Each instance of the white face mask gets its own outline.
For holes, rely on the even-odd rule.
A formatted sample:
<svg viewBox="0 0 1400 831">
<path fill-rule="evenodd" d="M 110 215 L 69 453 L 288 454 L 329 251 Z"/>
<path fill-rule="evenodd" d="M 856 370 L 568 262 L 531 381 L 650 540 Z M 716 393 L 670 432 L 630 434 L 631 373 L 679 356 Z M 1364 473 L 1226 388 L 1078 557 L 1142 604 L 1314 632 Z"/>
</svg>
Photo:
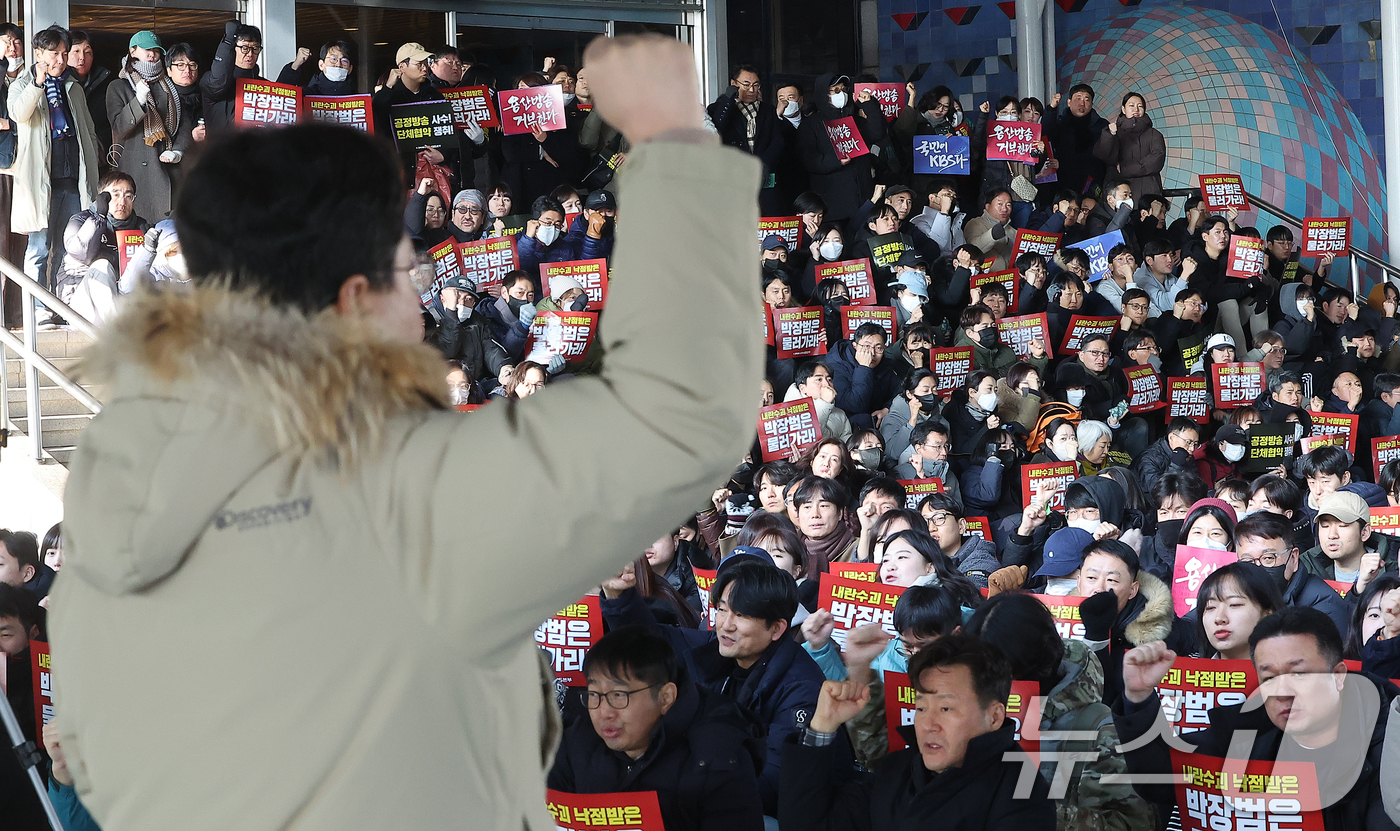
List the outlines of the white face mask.
<svg viewBox="0 0 1400 831">
<path fill-rule="evenodd" d="M 1129 209 L 1133 207 L 1134 203 L 1132 198 L 1127 198 L 1122 200 L 1118 203 L 1120 207 L 1125 207 Z"/>
<path fill-rule="evenodd" d="M 963 115 L 961 111 L 954 111 L 951 122 L 954 129 L 961 125 L 963 121 Z"/>
<path fill-rule="evenodd" d="M 839 92 L 829 96 L 831 105 L 838 110 L 844 108 L 848 102 L 848 95 L 844 92 Z"/>
<path fill-rule="evenodd" d="M 800 109 L 800 106 L 797 101 L 793 100 L 794 101 L 788 101 L 782 113 L 784 117 L 791 117 L 797 114 Z"/>
<path fill-rule="evenodd" d="M 1227 544 L 1212 539 L 1206 538 L 1198 547 L 1209 550 L 1226 551 L 1228 550 Z"/>
<path fill-rule="evenodd" d="M 1245 447 L 1228 443 L 1221 443 L 1220 448 L 1221 452 L 1224 457 L 1231 462 L 1238 462 L 1244 457 L 1246 449 Z"/>
<path fill-rule="evenodd" d="M 1017 120 L 1017 114 L 998 114 L 996 117 L 996 121 L 1001 122 L 1012 122 Z"/>
<path fill-rule="evenodd" d="M 329 81 L 336 82 L 341 82 L 347 79 L 349 72 L 348 68 L 340 67 L 331 67 L 324 70 L 324 74 Z"/>
<path fill-rule="evenodd" d="M 1300 316 L 1306 317 L 1308 308 L 1310 304 L 1310 301 L 1300 301 L 1295 302 Z"/>
<path fill-rule="evenodd" d="M 185 258 L 182 253 L 168 255 L 166 258 L 166 264 L 173 277 L 180 279 L 186 279 L 188 275 L 186 268 Z"/>
<path fill-rule="evenodd" d="M 1055 578 L 1053 577 L 1048 579 L 1044 594 L 1052 596 L 1071 596 L 1078 590 L 1077 578 Z"/>
<path fill-rule="evenodd" d="M 907 291 L 899 297 L 901 305 L 906 311 L 911 313 L 922 305 L 921 298 L 917 295 Z"/>
<path fill-rule="evenodd" d="M 993 412 L 996 407 L 998 399 L 996 393 L 985 393 L 977 396 L 977 406 L 982 410 L 988 412 Z"/>
<path fill-rule="evenodd" d="M 553 244 L 558 239 L 559 233 L 559 229 L 554 226 L 540 226 L 536 232 L 536 237 L 539 242 L 546 247 Z"/>
<path fill-rule="evenodd" d="M 1077 443 L 1071 442 L 1054 442 L 1051 446 L 1055 455 L 1059 460 L 1064 462 L 1075 461 L 1078 454 L 1078 448 Z"/>
<path fill-rule="evenodd" d="M 830 240 L 819 245 L 819 253 L 824 260 L 833 261 L 840 257 L 843 250 L 843 243 L 838 240 Z"/>
<path fill-rule="evenodd" d="M 458 305 L 456 311 L 459 321 L 465 321 L 469 319 L 474 311 L 474 307 L 462 305 Z"/>
<path fill-rule="evenodd" d="M 1068 403 L 1077 408 L 1081 405 L 1085 397 L 1086 391 L 1082 389 L 1070 389 L 1066 391 L 1066 396 Z"/>
<path fill-rule="evenodd" d="M 566 105 L 573 102 L 576 98 L 576 93 L 563 93 L 563 100 Z"/>
<path fill-rule="evenodd" d="M 1102 524 L 1102 520 L 1075 519 L 1067 522 L 1068 527 L 1082 529 L 1092 535 L 1098 528 Z"/>
</svg>

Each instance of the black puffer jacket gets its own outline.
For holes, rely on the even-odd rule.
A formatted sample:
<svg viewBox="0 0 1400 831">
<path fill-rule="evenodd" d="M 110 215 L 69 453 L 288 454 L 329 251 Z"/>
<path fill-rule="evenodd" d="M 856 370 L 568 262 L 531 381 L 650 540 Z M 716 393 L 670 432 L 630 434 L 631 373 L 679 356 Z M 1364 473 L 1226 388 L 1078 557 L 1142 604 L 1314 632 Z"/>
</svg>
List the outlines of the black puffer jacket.
<svg viewBox="0 0 1400 831">
<path fill-rule="evenodd" d="M 199 85 L 202 96 L 202 110 L 208 133 L 212 137 L 217 131 L 234 127 L 235 97 L 238 79 L 261 79 L 257 69 L 242 69 L 236 66 L 234 41 L 225 38 L 218 44 L 213 61 L 207 73 L 199 79 Z"/>
<path fill-rule="evenodd" d="M 492 337 L 492 328 L 484 313 L 479 308 L 465 321 L 458 321 L 455 312 L 445 317 L 445 323 L 439 327 L 436 343 L 446 360 L 461 361 L 470 377 L 474 382 L 497 377 L 503 367 L 511 362 L 510 357 L 504 347 Z"/>
<path fill-rule="evenodd" d="M 595 730 L 590 718 L 578 718 L 565 732 L 548 779 L 549 788 L 578 794 L 655 791 L 667 831 L 759 831 L 763 826 L 763 812 L 758 790 L 758 774 L 764 763 L 765 749 L 760 727 L 752 723 L 725 696 L 697 687 L 687 676 L 679 682 L 677 700 L 658 725 L 647 751 L 636 760 L 609 749 Z"/>
</svg>

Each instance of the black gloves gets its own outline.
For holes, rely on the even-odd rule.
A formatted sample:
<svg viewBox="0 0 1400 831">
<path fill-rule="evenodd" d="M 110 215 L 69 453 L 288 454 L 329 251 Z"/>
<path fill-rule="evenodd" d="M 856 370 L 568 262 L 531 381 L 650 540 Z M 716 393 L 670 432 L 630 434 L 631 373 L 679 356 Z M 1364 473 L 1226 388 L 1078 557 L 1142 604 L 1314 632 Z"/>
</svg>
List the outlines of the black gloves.
<svg viewBox="0 0 1400 831">
<path fill-rule="evenodd" d="M 92 210 L 98 216 L 106 216 L 108 212 L 111 199 L 110 193 L 105 192 L 101 192 L 97 197 L 92 204 Z"/>
<path fill-rule="evenodd" d="M 240 25 L 237 20 L 231 20 L 226 23 L 224 30 L 224 41 L 232 44 L 236 42 L 236 33 Z"/>
<path fill-rule="evenodd" d="M 161 232 L 158 227 L 154 226 L 145 232 L 143 240 L 143 245 L 145 249 L 153 254 L 157 251 Z"/>
<path fill-rule="evenodd" d="M 1108 640 L 1111 636 L 1111 628 L 1118 615 L 1117 595 L 1110 591 L 1103 591 L 1082 600 L 1079 611 L 1081 619 L 1085 627 L 1085 639 L 1096 641 Z"/>
</svg>

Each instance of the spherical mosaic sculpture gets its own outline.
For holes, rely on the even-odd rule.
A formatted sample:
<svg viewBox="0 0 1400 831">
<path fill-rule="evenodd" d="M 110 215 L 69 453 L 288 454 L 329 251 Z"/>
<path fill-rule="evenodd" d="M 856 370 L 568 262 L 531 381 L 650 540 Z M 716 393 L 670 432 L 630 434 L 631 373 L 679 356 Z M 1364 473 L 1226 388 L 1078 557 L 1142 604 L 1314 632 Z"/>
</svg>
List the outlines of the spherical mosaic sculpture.
<svg viewBox="0 0 1400 831">
<path fill-rule="evenodd" d="M 1131 90 L 1144 94 L 1155 127 L 1164 135 L 1169 153 L 1162 178 L 1167 188 L 1196 187 L 1201 173 L 1239 173 L 1248 191 L 1296 216 L 1353 216 L 1353 246 L 1383 256 L 1385 187 L 1380 166 L 1353 111 L 1329 80 L 1307 59 L 1295 56 L 1282 36 L 1226 12 L 1178 7 L 1157 7 L 1128 12 L 1081 32 L 1068 42 L 1058 69 L 1065 85 L 1083 81 L 1096 89 L 1096 108 L 1106 119 L 1115 117 L 1123 95 Z M 1241 217 L 1266 232 L 1277 220 L 1261 210 Z"/>
</svg>

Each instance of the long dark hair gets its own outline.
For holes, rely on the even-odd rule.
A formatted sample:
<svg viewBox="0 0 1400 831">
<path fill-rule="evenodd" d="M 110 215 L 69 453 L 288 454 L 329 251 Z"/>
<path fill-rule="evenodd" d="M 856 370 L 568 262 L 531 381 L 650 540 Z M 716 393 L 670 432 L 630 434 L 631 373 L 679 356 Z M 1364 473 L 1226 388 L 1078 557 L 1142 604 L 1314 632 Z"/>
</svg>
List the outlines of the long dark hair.
<svg viewBox="0 0 1400 831">
<path fill-rule="evenodd" d="M 673 607 L 677 619 L 682 628 L 697 629 L 700 625 L 700 616 L 690 605 L 670 584 L 664 576 L 658 575 L 652 570 L 644 553 L 633 562 L 637 593 L 642 597 L 664 602 Z"/>
<path fill-rule="evenodd" d="M 1376 596 L 1400 587 L 1400 576 L 1393 574 L 1384 574 L 1371 581 L 1360 595 L 1359 602 L 1353 607 L 1349 630 L 1346 636 L 1344 650 L 1344 658 L 1360 661 L 1365 644 L 1361 638 L 1361 631 L 1368 607 Z"/>
</svg>

